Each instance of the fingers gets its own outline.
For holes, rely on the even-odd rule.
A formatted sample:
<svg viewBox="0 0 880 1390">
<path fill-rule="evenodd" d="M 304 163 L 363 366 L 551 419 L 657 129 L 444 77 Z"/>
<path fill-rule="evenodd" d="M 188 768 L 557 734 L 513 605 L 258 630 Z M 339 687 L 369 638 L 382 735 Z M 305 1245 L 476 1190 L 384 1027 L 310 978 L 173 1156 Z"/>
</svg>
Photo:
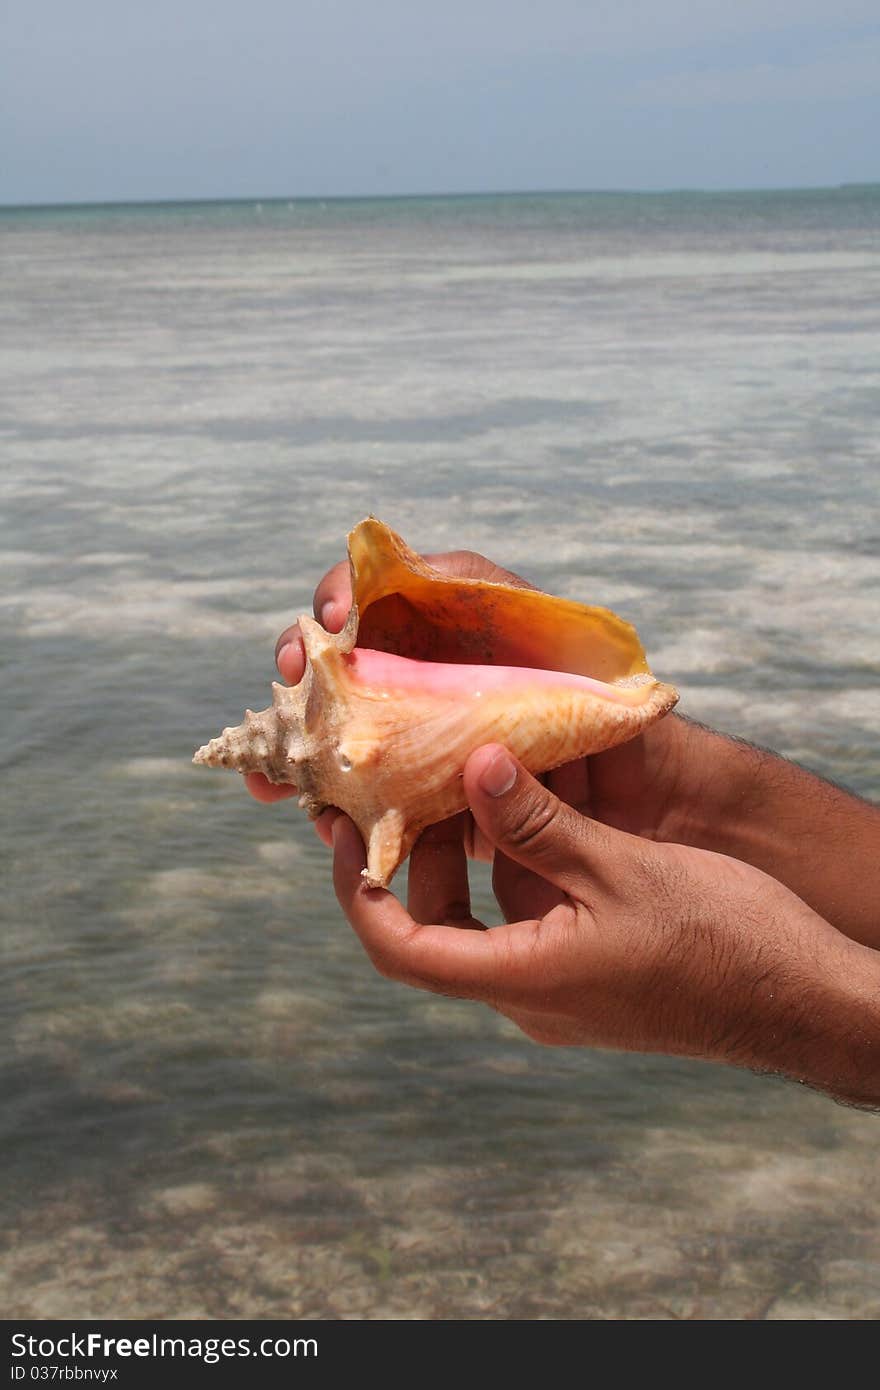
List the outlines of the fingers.
<svg viewBox="0 0 880 1390">
<path fill-rule="evenodd" d="M 426 554 L 421 557 L 429 564 L 443 573 L 458 578 L 471 578 L 509 584 L 513 586 L 532 589 L 536 587 L 515 573 L 498 566 L 479 553 L 465 550 L 450 552 Z"/>
<path fill-rule="evenodd" d="M 343 627 L 351 607 L 352 597 L 349 563 L 343 560 L 328 571 L 316 588 L 313 601 L 313 610 L 316 618 L 328 631 L 337 632 Z M 527 588 L 535 587 L 514 573 L 500 567 L 477 553 L 468 551 L 456 551 L 422 556 L 428 563 L 445 574 L 456 577 L 487 579 Z M 279 640 L 279 648 L 284 641 L 289 639 L 295 628 L 286 631 Z"/>
<path fill-rule="evenodd" d="M 603 881 L 619 862 L 621 849 L 628 854 L 625 843 L 629 838 L 581 816 L 525 771 L 506 749 L 498 745 L 486 745 L 471 755 L 464 769 L 464 786 L 476 822 L 503 855 L 568 893 L 581 898 L 598 879 Z"/>
<path fill-rule="evenodd" d="M 523 918 L 542 919 L 566 897 L 564 891 L 538 874 L 499 851 L 495 853 L 492 880 L 493 891 L 507 923 Z"/>
<path fill-rule="evenodd" d="M 348 563 L 340 563 L 326 574 L 316 589 L 313 602 L 314 615 L 328 632 L 338 632 L 343 627 L 351 605 L 351 593 Z M 275 661 L 282 678 L 290 685 L 297 685 L 303 677 L 305 666 L 305 653 L 298 623 L 294 623 L 284 630 L 277 640 L 275 648 Z"/>
<path fill-rule="evenodd" d="M 366 862 L 363 843 L 351 819 L 340 814 L 333 823 L 334 865 L 334 884 L 339 903 L 377 969 L 386 977 L 439 993 L 491 1000 L 500 987 L 506 966 L 496 945 L 496 933 L 485 931 L 463 931 L 447 925 L 419 925 L 390 891 L 366 888 L 361 872 Z"/>
<path fill-rule="evenodd" d="M 563 894 L 561 889 L 522 864 L 499 852 L 494 855 L 493 890 L 507 922 L 525 916 L 541 918 L 562 900 Z M 589 759 L 583 758 L 550 771 L 541 781 L 561 801 L 572 807 L 582 816 L 590 815 L 589 796 Z M 481 831 L 484 842 L 489 843 L 488 837 Z"/>
<path fill-rule="evenodd" d="M 461 927 L 482 929 L 482 925 L 471 916 L 468 874 L 464 838 L 467 813 L 461 813 L 424 830 L 410 854 L 408 882 L 408 911 L 415 921 L 421 923 L 441 923 Z"/>
<path fill-rule="evenodd" d="M 347 560 L 339 563 L 327 572 L 316 588 L 313 600 L 313 610 L 316 618 L 328 632 L 339 632 L 344 625 L 351 607 L 352 598 L 349 566 Z"/>
<path fill-rule="evenodd" d="M 324 809 L 313 823 L 313 827 L 318 837 L 327 848 L 332 848 L 332 826 L 335 819 L 343 813 L 337 808 L 332 806 Z"/>
<path fill-rule="evenodd" d="M 275 651 L 275 661 L 282 678 L 290 685 L 297 685 L 302 679 L 305 668 L 305 651 L 298 623 L 289 628 L 279 637 Z"/>
<path fill-rule="evenodd" d="M 277 785 L 271 782 L 261 772 L 252 772 L 244 775 L 245 785 L 252 796 L 261 803 L 269 804 L 299 795 L 296 787 L 290 784 Z"/>
<path fill-rule="evenodd" d="M 590 801 L 589 760 L 584 757 L 550 771 L 546 779 L 546 784 L 553 794 L 583 815 L 590 815 Z"/>
<path fill-rule="evenodd" d="M 463 842 L 467 858 L 492 864 L 494 857 L 494 847 L 482 831 L 476 824 L 471 813 L 467 811 L 462 813 L 464 819 Z"/>
<path fill-rule="evenodd" d="M 339 632 L 344 625 L 351 607 L 352 598 L 349 566 L 347 561 L 342 561 L 328 571 L 316 588 L 313 600 L 313 610 L 316 618 L 328 632 Z M 458 577 L 487 579 L 527 588 L 535 587 L 514 573 L 495 565 L 483 556 L 469 550 L 425 555 L 425 560 L 443 573 Z M 290 684 L 297 684 L 302 678 L 304 667 L 304 654 L 298 624 L 293 624 L 283 631 L 276 642 L 275 657 L 280 674 Z"/>
</svg>

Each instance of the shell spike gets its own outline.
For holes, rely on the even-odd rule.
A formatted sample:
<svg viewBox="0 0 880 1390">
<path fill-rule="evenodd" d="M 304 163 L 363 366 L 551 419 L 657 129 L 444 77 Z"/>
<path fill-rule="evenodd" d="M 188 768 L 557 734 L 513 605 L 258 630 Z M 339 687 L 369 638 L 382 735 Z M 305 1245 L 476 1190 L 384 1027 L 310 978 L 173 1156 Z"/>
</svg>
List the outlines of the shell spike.
<svg viewBox="0 0 880 1390">
<path fill-rule="evenodd" d="M 372 825 L 367 837 L 367 866 L 361 871 L 368 887 L 384 887 L 409 851 L 414 837 L 407 844 L 407 829 L 404 817 L 399 810 L 391 809 Z"/>
</svg>

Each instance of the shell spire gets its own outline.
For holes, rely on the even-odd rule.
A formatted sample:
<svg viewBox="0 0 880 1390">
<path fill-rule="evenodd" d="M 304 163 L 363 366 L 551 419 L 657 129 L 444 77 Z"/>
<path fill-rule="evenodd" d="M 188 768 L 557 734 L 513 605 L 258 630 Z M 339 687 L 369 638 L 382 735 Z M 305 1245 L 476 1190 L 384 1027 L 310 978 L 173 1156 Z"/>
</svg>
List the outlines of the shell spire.
<svg viewBox="0 0 880 1390">
<path fill-rule="evenodd" d="M 258 713 L 247 709 L 242 725 L 225 728 L 222 733 L 197 750 L 192 761 L 198 765 L 227 768 L 242 772 L 260 770 L 270 776 L 270 770 L 276 769 L 285 755 L 283 749 L 284 727 L 278 716 L 278 698 L 274 697 L 272 706 Z M 285 688 L 273 682 L 273 690 L 284 693 Z"/>
<path fill-rule="evenodd" d="M 424 828 L 465 808 L 461 773 L 471 751 L 489 741 L 504 742 L 532 773 L 538 773 L 629 740 L 673 707 L 678 693 L 652 676 L 634 628 L 606 609 L 588 607 L 515 585 L 449 577 L 433 569 L 379 521 L 369 517 L 349 537 L 353 601 L 343 632 L 331 635 L 310 617 L 300 618 L 306 661 L 304 679 L 294 688 L 273 684 L 273 705 L 223 733 L 195 753 L 195 763 L 264 773 L 272 782 L 296 785 L 301 803 L 313 817 L 328 805 L 337 806 L 353 818 L 367 845 L 366 882 L 371 886 L 386 886 Z"/>
</svg>

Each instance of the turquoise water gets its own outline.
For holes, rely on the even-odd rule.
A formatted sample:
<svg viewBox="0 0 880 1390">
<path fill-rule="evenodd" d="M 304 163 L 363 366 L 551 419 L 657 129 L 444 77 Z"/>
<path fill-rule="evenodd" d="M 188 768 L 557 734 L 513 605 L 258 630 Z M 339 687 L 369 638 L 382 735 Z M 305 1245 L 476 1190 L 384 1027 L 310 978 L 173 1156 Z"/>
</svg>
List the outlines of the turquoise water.
<svg viewBox="0 0 880 1390">
<path fill-rule="evenodd" d="M 876 1122 L 791 1086 L 693 1062 L 540 1049 L 476 1006 L 412 992 L 374 977 L 335 906 L 325 853 L 295 806 L 257 807 L 231 778 L 190 767 L 192 748 L 267 698 L 275 634 L 310 603 L 314 582 L 342 553 L 346 530 L 372 510 L 422 550 L 471 546 L 553 591 L 611 606 L 638 624 L 656 672 L 680 686 L 686 713 L 773 746 L 868 795 L 880 796 L 878 429 L 880 415 L 880 189 L 855 188 L 766 194 L 589 195 L 2 210 L 3 558 L 4 809 L 2 1218 L 10 1241 L 3 1296 L 8 1316 L 703 1317 L 876 1317 L 880 1304 Z"/>
</svg>

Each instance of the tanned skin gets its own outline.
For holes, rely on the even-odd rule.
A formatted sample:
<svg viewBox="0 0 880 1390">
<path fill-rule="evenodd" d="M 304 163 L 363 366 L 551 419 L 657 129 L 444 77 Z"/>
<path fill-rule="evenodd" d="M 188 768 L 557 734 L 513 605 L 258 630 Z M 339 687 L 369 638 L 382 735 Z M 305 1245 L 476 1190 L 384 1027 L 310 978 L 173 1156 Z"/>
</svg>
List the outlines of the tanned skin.
<svg viewBox="0 0 880 1390">
<path fill-rule="evenodd" d="M 499 745 L 474 752 L 463 773 L 470 810 L 426 831 L 411 853 L 407 907 L 390 892 L 363 885 L 364 847 L 351 820 L 331 808 L 315 823 L 319 834 L 334 850 L 334 881 L 340 905 L 380 973 L 423 989 L 481 1001 L 511 1018 L 535 1041 L 689 1056 L 784 1075 L 856 1106 L 880 1108 L 880 809 L 774 754 L 671 714 L 636 740 L 534 779 Z M 506 923 L 490 929 L 470 915 L 467 855 L 493 861 L 493 886 Z M 340 631 L 351 603 L 348 565 L 340 563 L 325 576 L 315 593 L 315 615 L 330 631 Z M 470 551 L 425 557 L 446 573 L 523 585 L 524 581 Z M 301 680 L 304 656 L 295 626 L 280 637 L 275 653 L 280 674 L 292 684 Z M 256 799 L 271 802 L 297 793 L 251 773 L 246 781 Z"/>
</svg>

